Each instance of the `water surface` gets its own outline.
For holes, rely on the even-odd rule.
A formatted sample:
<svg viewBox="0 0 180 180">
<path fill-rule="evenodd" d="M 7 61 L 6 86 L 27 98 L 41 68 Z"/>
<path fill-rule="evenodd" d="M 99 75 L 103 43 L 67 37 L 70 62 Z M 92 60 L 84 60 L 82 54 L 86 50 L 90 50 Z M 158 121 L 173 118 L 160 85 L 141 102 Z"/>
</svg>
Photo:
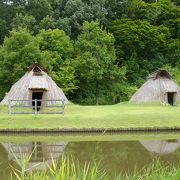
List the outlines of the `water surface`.
<svg viewBox="0 0 180 180">
<path fill-rule="evenodd" d="M 137 140 L 129 140 L 123 139 L 116 137 L 116 140 L 110 138 L 110 136 L 105 140 L 101 141 L 96 139 L 96 137 L 90 141 L 86 137 L 79 140 L 78 141 L 78 137 L 72 141 L 68 140 L 67 136 L 59 136 L 55 138 L 51 138 L 46 140 L 45 142 L 46 136 L 39 138 L 35 137 L 34 140 L 31 137 L 31 141 L 25 141 L 23 137 L 19 137 L 19 141 L 11 139 L 7 141 L 7 137 L 3 142 L 3 137 L 1 137 L 0 150 L 0 172 L 2 180 L 8 179 L 9 174 L 11 170 L 9 166 L 12 165 L 17 167 L 20 166 L 18 159 L 22 158 L 22 154 L 27 155 L 32 154 L 31 159 L 28 164 L 28 168 L 32 170 L 47 170 L 47 164 L 51 166 L 51 157 L 56 160 L 60 160 L 63 153 L 64 154 L 72 154 L 82 165 L 86 162 L 95 161 L 100 162 L 100 167 L 106 170 L 112 175 L 127 172 L 133 172 L 134 168 L 139 170 L 151 163 L 155 159 L 159 158 L 161 162 L 165 164 L 169 164 L 174 166 L 178 166 L 180 161 L 180 135 L 176 135 L 176 137 L 174 140 L 173 136 L 165 139 L 158 136 L 152 136 L 149 140 L 148 136 L 143 136 Z M 35 166 L 36 163 L 39 166 Z"/>
</svg>

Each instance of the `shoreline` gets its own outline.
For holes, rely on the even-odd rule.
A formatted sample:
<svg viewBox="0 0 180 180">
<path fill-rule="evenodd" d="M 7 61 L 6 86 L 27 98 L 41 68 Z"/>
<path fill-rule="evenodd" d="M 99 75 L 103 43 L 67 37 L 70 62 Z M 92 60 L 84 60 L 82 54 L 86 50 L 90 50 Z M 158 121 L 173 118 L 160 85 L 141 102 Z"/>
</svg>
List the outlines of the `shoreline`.
<svg viewBox="0 0 180 180">
<path fill-rule="evenodd" d="M 85 134 L 94 133 L 99 133 L 103 134 L 108 133 L 126 133 L 137 132 L 160 132 L 179 131 L 180 133 L 180 127 L 152 127 L 148 128 L 148 127 L 146 128 L 31 128 L 20 128 L 14 129 L 10 128 L 4 129 L 0 129 L 0 134 L 8 133 L 10 134 L 17 133 L 21 134 L 22 133 L 26 133 L 30 134 L 37 133 L 52 133 L 56 134 L 57 133 L 61 134 L 68 133 L 81 133 Z"/>
</svg>

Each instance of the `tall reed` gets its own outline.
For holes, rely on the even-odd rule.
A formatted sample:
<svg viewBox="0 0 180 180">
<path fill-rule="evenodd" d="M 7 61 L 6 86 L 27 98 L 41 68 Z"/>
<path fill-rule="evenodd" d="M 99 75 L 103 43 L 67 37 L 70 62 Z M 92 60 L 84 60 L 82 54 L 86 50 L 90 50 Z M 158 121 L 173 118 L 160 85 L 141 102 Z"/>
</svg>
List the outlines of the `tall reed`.
<svg viewBox="0 0 180 180">
<path fill-rule="evenodd" d="M 94 162 L 86 162 L 82 167 L 79 162 L 69 155 L 65 156 L 62 156 L 60 163 L 59 163 L 53 159 L 51 161 L 51 165 L 47 164 L 47 170 L 45 171 L 30 171 L 35 169 L 33 166 L 32 169 L 26 169 L 26 166 L 28 162 L 27 160 L 30 160 L 30 158 L 27 158 L 23 160 L 21 160 L 21 166 L 20 170 L 11 166 L 12 168 L 12 172 L 10 176 L 10 180 L 18 179 L 19 180 L 47 180 L 97 180 L 103 180 L 108 178 L 107 173 L 99 168 L 99 165 Z"/>
<path fill-rule="evenodd" d="M 47 170 L 43 171 L 31 171 L 35 169 L 26 169 L 26 166 L 30 157 L 21 161 L 22 165 L 21 169 L 20 170 L 16 168 L 12 167 L 12 172 L 9 179 L 12 180 L 16 179 L 19 180 L 180 180 L 180 167 L 175 168 L 175 167 L 166 165 L 166 166 L 162 164 L 159 160 L 159 159 L 154 160 L 153 163 L 145 167 L 141 170 L 139 171 L 135 169 L 134 172 L 125 173 L 125 174 L 120 173 L 120 174 L 114 177 L 113 177 L 109 175 L 107 170 L 104 170 L 100 168 L 99 164 L 96 163 L 92 161 L 93 162 L 86 162 L 83 166 L 76 160 L 72 157 L 72 156 L 68 155 L 66 156 L 62 156 L 60 163 L 57 162 L 52 159 L 52 161 L 51 165 L 47 165 Z"/>
</svg>

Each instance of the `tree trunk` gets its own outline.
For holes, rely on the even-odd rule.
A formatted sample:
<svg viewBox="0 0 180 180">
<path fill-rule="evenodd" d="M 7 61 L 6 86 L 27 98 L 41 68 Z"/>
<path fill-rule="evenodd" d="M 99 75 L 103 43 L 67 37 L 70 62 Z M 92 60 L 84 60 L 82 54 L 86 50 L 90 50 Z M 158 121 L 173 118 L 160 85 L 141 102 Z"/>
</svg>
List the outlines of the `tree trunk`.
<svg viewBox="0 0 180 180">
<path fill-rule="evenodd" d="M 96 105 L 99 105 L 99 83 L 100 82 L 96 81 Z"/>
</svg>

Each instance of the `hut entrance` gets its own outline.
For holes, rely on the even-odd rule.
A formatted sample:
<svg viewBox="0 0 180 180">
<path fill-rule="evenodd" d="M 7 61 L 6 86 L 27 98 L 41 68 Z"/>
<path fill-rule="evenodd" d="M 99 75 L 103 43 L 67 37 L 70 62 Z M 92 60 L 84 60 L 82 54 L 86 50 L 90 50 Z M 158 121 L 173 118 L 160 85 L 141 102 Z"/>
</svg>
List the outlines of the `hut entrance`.
<svg viewBox="0 0 180 180">
<path fill-rule="evenodd" d="M 168 102 L 170 105 L 174 105 L 174 94 L 176 93 L 172 92 L 167 92 L 167 96 Z"/>
<path fill-rule="evenodd" d="M 43 94 L 43 92 L 32 92 L 32 100 L 38 99 L 36 100 L 42 100 Z M 38 112 L 40 109 L 41 103 L 43 102 L 37 101 L 37 107 L 38 105 L 37 110 Z M 32 103 L 33 109 L 35 109 L 34 106 L 35 106 L 35 102 L 33 100 Z"/>
</svg>

